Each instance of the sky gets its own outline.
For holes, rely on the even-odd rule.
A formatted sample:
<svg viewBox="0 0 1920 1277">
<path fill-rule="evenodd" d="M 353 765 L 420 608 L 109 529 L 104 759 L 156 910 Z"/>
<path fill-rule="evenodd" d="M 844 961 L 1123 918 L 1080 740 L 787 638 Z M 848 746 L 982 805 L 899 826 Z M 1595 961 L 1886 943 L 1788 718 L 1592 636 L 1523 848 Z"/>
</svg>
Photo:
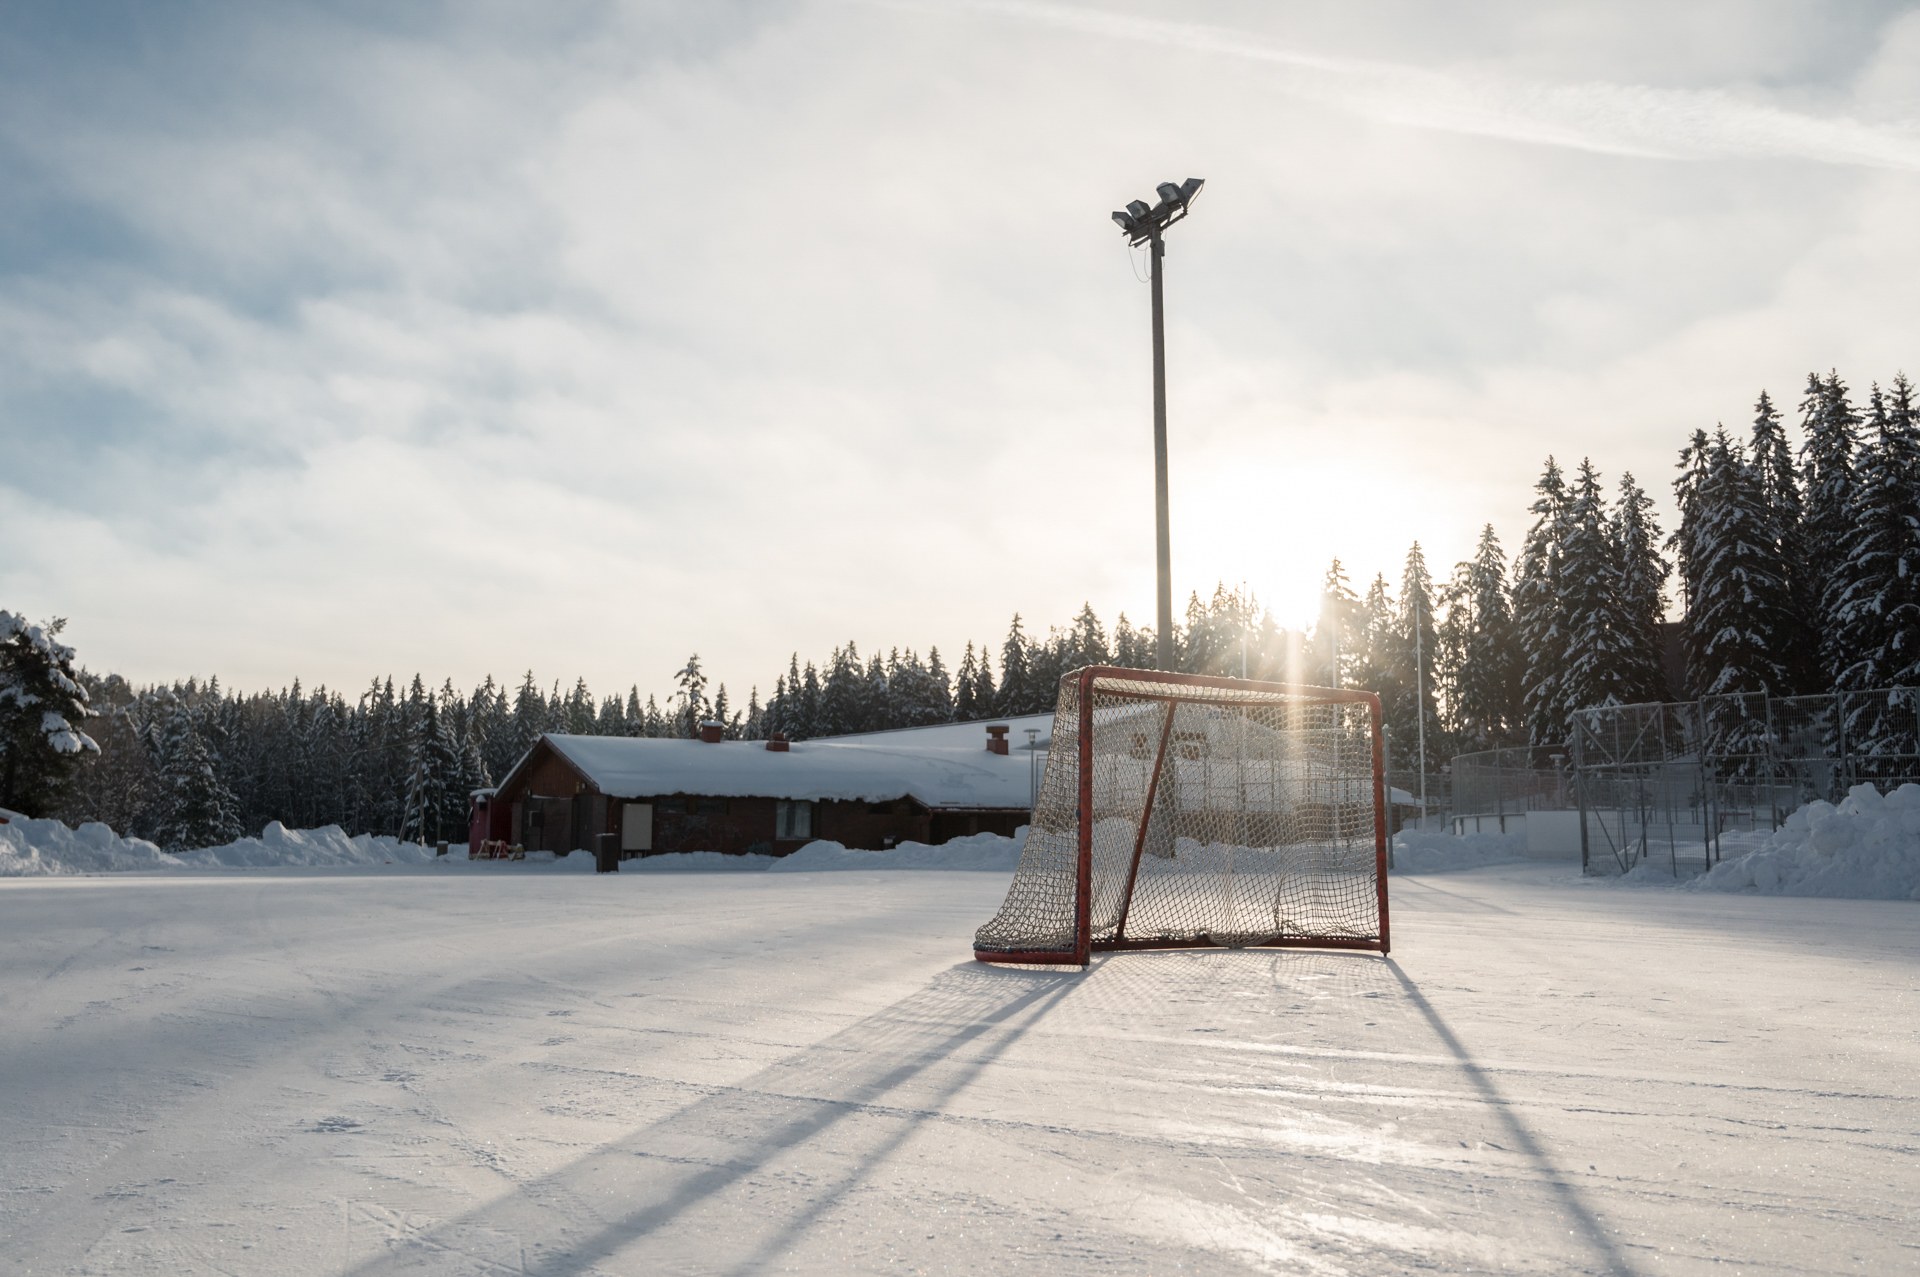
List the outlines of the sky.
<svg viewBox="0 0 1920 1277">
<path fill-rule="evenodd" d="M 1920 251 L 1920 10 L 1877 3 L 1261 3 L 1256 0 L 787 0 L 777 3 L 22 3 L 0 13 L 0 608 L 64 618 L 83 665 L 145 682 L 217 674 L 228 687 L 363 686 L 373 675 L 558 680 L 665 694 L 690 652 L 735 698 L 850 639 L 863 651 L 1000 642 L 1014 613 L 1042 632 L 1081 608 L 1151 624 L 1155 604 L 1149 288 L 1108 213 L 1166 180 L 1206 179 L 1190 219 L 1169 233 L 1166 273 L 1174 597 L 1244 583 L 1290 625 L 1308 622 L 1327 562 L 1339 556 L 1358 589 L 1419 543 L 1443 577 L 1489 522 L 1513 552 L 1545 457 L 1593 459 L 1610 486 L 1627 470 L 1666 502 L 1676 452 L 1694 428 L 1745 427 L 1762 387 L 1791 408 L 1810 370 L 1836 369 L 1855 387 L 1920 370 L 1913 325 Z"/>
</svg>

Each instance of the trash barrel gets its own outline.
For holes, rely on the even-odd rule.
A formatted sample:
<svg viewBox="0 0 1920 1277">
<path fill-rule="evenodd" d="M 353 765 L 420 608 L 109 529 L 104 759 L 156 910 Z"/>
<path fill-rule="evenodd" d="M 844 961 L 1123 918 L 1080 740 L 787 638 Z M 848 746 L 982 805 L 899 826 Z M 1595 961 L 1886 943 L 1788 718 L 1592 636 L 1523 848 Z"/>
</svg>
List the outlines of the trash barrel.
<svg viewBox="0 0 1920 1277">
<path fill-rule="evenodd" d="M 618 872 L 619 868 L 620 850 L 619 846 L 620 836 L 616 833 L 601 833 L 596 837 L 595 860 L 595 868 L 598 873 Z"/>
</svg>

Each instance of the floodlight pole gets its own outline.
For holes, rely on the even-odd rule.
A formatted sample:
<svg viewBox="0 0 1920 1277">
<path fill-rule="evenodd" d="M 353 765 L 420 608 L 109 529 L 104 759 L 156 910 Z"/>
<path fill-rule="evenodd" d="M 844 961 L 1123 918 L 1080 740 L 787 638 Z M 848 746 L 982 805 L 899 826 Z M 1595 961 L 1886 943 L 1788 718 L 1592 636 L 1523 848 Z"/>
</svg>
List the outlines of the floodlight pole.
<svg viewBox="0 0 1920 1277">
<path fill-rule="evenodd" d="M 1156 661 L 1159 670 L 1173 672 L 1174 659 L 1167 445 L 1163 284 L 1164 230 L 1186 216 L 1205 183 L 1202 179 L 1189 178 L 1179 185 L 1165 181 L 1155 188 L 1160 201 L 1151 207 L 1141 200 L 1130 201 L 1125 210 L 1116 210 L 1110 215 L 1132 247 L 1149 246 L 1152 301 L 1152 317 L 1157 578 Z"/>
<path fill-rule="evenodd" d="M 1170 530 L 1162 269 L 1165 242 L 1156 228 L 1150 236 L 1152 322 L 1157 578 L 1157 666 L 1162 671 L 1173 672 L 1174 666 L 1171 582 Z"/>
</svg>

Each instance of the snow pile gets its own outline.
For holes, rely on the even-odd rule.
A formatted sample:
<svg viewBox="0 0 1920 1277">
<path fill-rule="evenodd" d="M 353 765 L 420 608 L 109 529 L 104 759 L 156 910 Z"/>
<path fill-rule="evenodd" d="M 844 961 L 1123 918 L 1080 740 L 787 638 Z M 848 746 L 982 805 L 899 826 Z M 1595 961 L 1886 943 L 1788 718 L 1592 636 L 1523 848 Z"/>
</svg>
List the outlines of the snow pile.
<svg viewBox="0 0 1920 1277">
<path fill-rule="evenodd" d="M 1856 785 L 1838 806 L 1818 800 L 1796 811 L 1758 850 L 1720 863 L 1687 885 L 1693 889 L 1780 895 L 1920 900 L 1920 785 L 1904 784 L 1885 797 L 1871 784 Z"/>
<path fill-rule="evenodd" d="M 74 830 L 58 820 L 29 818 L 5 811 L 6 824 L 0 824 L 0 878 L 150 870 L 178 868 L 181 862 L 144 839 L 120 839 L 105 823 L 89 822 Z"/>
<path fill-rule="evenodd" d="M 348 835 L 336 824 L 313 830 L 290 830 L 276 820 L 265 827 L 259 837 L 248 837 L 220 846 L 178 853 L 176 862 L 194 868 L 330 867 L 431 862 L 437 858 L 433 847 L 388 836 Z"/>
<path fill-rule="evenodd" d="M 1406 829 L 1393 839 L 1392 872 L 1422 873 L 1457 870 L 1525 860 L 1525 834 L 1482 833 L 1457 835 L 1445 831 Z"/>
<path fill-rule="evenodd" d="M 863 869 L 1011 871 L 1017 866 L 1027 833 L 1024 825 L 1012 838 L 986 833 L 957 838 L 937 846 L 907 841 L 888 851 L 850 850 L 840 843 L 826 840 L 812 842 L 771 864 L 769 872 L 796 872 Z"/>
</svg>

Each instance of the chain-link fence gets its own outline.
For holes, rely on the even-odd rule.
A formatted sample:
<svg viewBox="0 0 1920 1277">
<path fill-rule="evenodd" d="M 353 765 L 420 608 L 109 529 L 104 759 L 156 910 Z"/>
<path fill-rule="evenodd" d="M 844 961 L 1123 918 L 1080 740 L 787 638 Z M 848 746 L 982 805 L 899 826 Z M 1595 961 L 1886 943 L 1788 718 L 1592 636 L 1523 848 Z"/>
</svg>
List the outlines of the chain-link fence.
<svg viewBox="0 0 1920 1277">
<path fill-rule="evenodd" d="M 1570 855 L 1576 848 L 1586 873 L 1619 874 L 1652 857 L 1676 872 L 1702 869 L 1720 860 L 1722 834 L 1776 829 L 1792 811 L 1814 798 L 1837 802 L 1855 784 L 1872 783 L 1885 790 L 1920 778 L 1920 688 L 1892 688 L 1791 697 L 1743 693 L 1675 703 L 1598 706 L 1575 712 L 1568 745 L 1498 750 L 1458 756 L 1453 761 L 1453 827 L 1460 832 L 1524 830 L 1534 854 Z"/>
</svg>

